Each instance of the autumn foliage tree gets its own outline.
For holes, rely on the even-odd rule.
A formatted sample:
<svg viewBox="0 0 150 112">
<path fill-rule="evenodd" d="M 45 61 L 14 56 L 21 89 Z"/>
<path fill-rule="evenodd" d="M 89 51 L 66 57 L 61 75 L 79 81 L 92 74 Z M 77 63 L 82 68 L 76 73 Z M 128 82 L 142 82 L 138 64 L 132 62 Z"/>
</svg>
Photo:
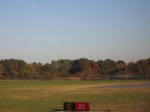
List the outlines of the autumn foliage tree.
<svg viewBox="0 0 150 112">
<path fill-rule="evenodd" d="M 81 59 L 73 60 L 65 59 L 57 60 L 53 61 L 50 63 L 43 64 L 34 62 L 35 63 L 30 64 L 25 62 L 26 61 L 14 59 L 10 59 L 0 60 L 0 78 L 3 79 L 11 78 L 12 79 L 57 79 L 65 77 L 78 77 L 84 79 L 92 79 L 104 77 L 112 75 L 128 74 L 145 75 L 150 75 L 150 58 L 146 59 L 143 59 L 136 62 L 131 62 L 127 64 L 123 61 L 122 60 L 116 61 L 110 59 L 102 60 L 98 60 L 97 62 L 93 60 L 89 60 L 85 58 L 79 58 Z"/>
</svg>

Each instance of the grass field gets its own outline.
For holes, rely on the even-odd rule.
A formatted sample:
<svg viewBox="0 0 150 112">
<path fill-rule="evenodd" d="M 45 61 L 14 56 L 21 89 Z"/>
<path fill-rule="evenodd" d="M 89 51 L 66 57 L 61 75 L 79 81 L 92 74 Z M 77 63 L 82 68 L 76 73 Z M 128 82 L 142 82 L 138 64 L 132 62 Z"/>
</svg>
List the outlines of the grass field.
<svg viewBox="0 0 150 112">
<path fill-rule="evenodd" d="M 150 112 L 150 88 L 132 88 L 112 89 L 96 89 L 91 87 L 93 87 L 103 85 L 121 84 L 136 83 L 145 83 L 150 82 L 150 81 L 130 80 L 122 80 L 94 81 L 82 81 L 78 80 L 74 81 L 49 81 L 29 80 L 0 80 L 0 112 L 51 112 L 55 110 L 56 109 L 63 109 L 63 102 L 66 101 L 79 101 L 90 102 L 91 110 L 102 109 L 110 109 L 114 112 Z"/>
</svg>

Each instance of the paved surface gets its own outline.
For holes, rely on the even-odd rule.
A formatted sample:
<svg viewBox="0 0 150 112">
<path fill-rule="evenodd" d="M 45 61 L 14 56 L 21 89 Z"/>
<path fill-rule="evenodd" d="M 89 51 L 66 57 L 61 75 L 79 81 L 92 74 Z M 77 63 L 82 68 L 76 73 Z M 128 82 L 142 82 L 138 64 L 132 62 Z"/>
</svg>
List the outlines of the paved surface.
<svg viewBox="0 0 150 112">
<path fill-rule="evenodd" d="M 114 85 L 109 85 L 107 86 L 108 85 L 104 86 L 91 87 L 97 89 L 100 88 L 98 89 L 105 88 L 111 88 L 109 89 L 118 88 L 139 88 L 146 87 L 150 87 L 150 83 L 144 83 L 142 84 L 128 84 Z"/>
</svg>

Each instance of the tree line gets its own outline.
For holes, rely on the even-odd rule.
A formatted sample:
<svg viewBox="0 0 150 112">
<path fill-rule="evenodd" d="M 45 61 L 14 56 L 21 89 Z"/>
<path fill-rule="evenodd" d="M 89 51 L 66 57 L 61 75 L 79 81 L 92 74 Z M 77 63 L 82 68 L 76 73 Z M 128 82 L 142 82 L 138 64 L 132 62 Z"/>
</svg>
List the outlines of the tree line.
<svg viewBox="0 0 150 112">
<path fill-rule="evenodd" d="M 150 75 L 150 58 L 146 59 L 143 59 L 136 62 L 131 62 L 127 64 L 122 60 L 116 61 L 110 59 L 94 61 L 95 60 L 90 60 L 85 58 L 81 58 L 76 60 L 63 59 L 44 64 L 38 63 L 35 62 L 31 64 L 27 63 L 24 61 L 23 60 L 11 59 L 0 60 L 0 79 L 59 79 L 69 77 L 76 77 L 82 79 L 93 79 L 100 78 L 104 77 L 108 75 L 120 75 L 127 74 L 146 75 Z"/>
</svg>

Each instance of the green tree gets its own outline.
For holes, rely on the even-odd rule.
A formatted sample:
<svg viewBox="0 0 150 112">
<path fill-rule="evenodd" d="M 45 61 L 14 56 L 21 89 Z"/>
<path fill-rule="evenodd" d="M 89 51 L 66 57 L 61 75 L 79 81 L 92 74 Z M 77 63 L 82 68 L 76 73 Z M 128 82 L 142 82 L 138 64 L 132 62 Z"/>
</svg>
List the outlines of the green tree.
<svg viewBox="0 0 150 112">
<path fill-rule="evenodd" d="M 59 73 L 59 77 L 64 77 L 69 76 L 69 72 L 71 68 L 71 61 L 66 59 L 67 60 L 58 60 L 57 64 L 58 62 L 58 73 L 59 71 L 58 75 Z"/>
<path fill-rule="evenodd" d="M 47 63 L 41 67 L 41 72 L 42 78 L 51 79 L 52 79 L 51 69 L 51 65 Z"/>
<path fill-rule="evenodd" d="M 1 63 L 0 66 L 0 78 L 3 78 L 3 76 L 5 69 L 3 65 Z"/>
<path fill-rule="evenodd" d="M 116 64 L 113 60 L 107 59 L 104 61 L 104 66 L 105 74 L 109 74 L 110 75 L 114 74 L 116 68 Z"/>
</svg>

